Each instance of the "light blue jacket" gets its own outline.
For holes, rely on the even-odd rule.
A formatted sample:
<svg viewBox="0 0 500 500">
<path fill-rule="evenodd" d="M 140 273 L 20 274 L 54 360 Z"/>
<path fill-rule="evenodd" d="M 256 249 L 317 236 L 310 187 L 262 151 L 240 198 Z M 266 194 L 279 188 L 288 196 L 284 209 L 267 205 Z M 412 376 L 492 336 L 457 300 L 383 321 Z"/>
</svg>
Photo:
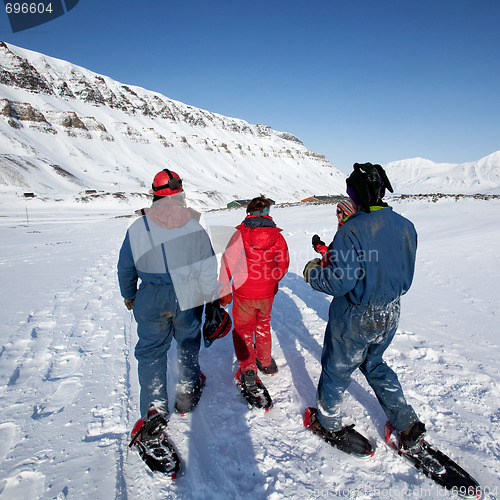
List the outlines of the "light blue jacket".
<svg viewBox="0 0 500 500">
<path fill-rule="evenodd" d="M 200 224 L 193 219 L 181 227 L 169 229 L 157 225 L 146 215 L 135 221 L 129 228 L 121 248 L 118 265 L 118 276 L 121 294 L 125 299 L 135 299 L 139 277 L 144 284 L 173 286 L 181 311 L 202 305 L 207 301 L 213 300 L 217 287 L 217 261 L 208 235 Z"/>
</svg>

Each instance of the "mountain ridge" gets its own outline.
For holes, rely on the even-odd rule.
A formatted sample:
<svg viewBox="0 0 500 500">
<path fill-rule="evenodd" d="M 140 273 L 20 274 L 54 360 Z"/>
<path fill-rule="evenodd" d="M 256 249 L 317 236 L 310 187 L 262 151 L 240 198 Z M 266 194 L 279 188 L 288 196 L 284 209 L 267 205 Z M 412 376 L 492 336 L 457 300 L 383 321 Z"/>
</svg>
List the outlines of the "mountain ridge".
<svg viewBox="0 0 500 500">
<path fill-rule="evenodd" d="M 24 191 L 32 191 L 46 199 L 71 199 L 88 190 L 115 193 L 121 201 L 134 193 L 146 196 L 155 172 L 167 167 L 178 172 L 184 179 L 186 192 L 191 203 L 202 208 L 221 208 L 234 199 L 249 199 L 263 192 L 279 202 L 295 202 L 313 195 L 344 195 L 346 175 L 333 166 L 324 155 L 308 150 L 299 138 L 288 132 L 277 131 L 266 125 L 249 123 L 242 119 L 228 117 L 191 106 L 138 86 L 124 84 L 71 63 L 0 41 L 0 191 L 13 199 Z M 438 163 L 419 157 L 391 162 L 384 165 L 397 194 L 441 193 L 448 194 L 500 193 L 500 152 L 497 151 L 477 161 L 464 163 Z"/>
<path fill-rule="evenodd" d="M 415 194 L 432 193 L 455 194 L 474 194 L 478 193 L 489 194 L 500 194 L 500 151 L 496 151 L 476 161 L 460 163 L 437 163 L 427 159 L 418 157 L 387 163 L 384 167 L 397 194 Z"/>
<path fill-rule="evenodd" d="M 187 193 L 196 204 L 209 207 L 222 206 L 235 198 L 248 198 L 265 191 L 280 201 L 294 201 L 314 193 L 337 194 L 344 192 L 344 176 L 322 155 L 308 150 L 298 138 L 287 132 L 276 131 L 263 124 L 252 125 L 241 119 L 227 117 L 191 106 L 137 86 L 127 85 L 64 61 L 0 42 L 0 118 L 0 142 L 5 153 L 0 156 L 0 190 L 9 191 L 30 188 L 51 198 L 62 194 L 71 195 L 84 188 L 146 193 L 154 173 L 165 167 L 178 171 L 184 179 Z M 297 182 L 304 172 L 308 172 L 308 182 Z"/>
</svg>

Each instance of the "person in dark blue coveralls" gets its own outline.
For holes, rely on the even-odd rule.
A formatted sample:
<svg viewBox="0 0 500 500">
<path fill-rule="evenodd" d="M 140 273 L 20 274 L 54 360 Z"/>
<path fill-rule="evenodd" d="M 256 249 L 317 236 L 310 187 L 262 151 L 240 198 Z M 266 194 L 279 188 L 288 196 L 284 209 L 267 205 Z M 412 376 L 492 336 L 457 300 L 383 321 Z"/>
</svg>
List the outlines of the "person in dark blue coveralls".
<svg viewBox="0 0 500 500">
<path fill-rule="evenodd" d="M 383 360 L 383 355 L 393 339 L 398 326 L 400 313 L 400 296 L 407 292 L 413 280 L 418 236 L 412 223 L 397 213 L 382 200 L 386 189 L 393 190 L 382 166 L 369 164 L 354 164 L 354 171 L 347 180 L 347 192 L 357 209 L 336 233 L 330 250 L 323 258 L 310 261 L 304 269 L 304 278 L 314 289 L 333 296 L 326 329 L 322 357 L 322 371 L 317 390 L 317 410 L 310 419 L 314 431 L 334 441 L 343 451 L 360 455 L 371 454 L 371 444 L 350 426 L 342 426 L 341 403 L 354 371 L 359 368 L 370 384 L 391 423 L 400 434 L 400 441 L 409 449 L 421 441 L 425 428 L 405 398 L 396 374 Z"/>
<path fill-rule="evenodd" d="M 137 323 L 138 342 L 135 349 L 140 387 L 140 411 L 144 419 L 161 414 L 166 420 L 169 413 L 167 391 L 167 353 L 174 338 L 177 344 L 178 372 L 175 409 L 180 413 L 192 412 L 200 397 L 205 378 L 200 370 L 199 359 L 202 314 L 204 303 L 213 301 L 217 287 L 217 261 L 208 235 L 199 222 L 200 214 L 186 207 L 182 181 L 177 173 L 166 169 L 156 175 L 153 182 L 154 201 L 151 207 L 129 227 L 120 251 L 118 266 L 118 278 L 121 293 L 128 309 L 132 309 Z"/>
</svg>

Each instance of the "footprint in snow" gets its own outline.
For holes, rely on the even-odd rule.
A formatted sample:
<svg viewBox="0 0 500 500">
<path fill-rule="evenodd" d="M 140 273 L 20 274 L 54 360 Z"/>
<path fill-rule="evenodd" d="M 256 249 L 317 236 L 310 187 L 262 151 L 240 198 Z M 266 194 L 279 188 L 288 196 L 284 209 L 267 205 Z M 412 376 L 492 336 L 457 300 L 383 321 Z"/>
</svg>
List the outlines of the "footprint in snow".
<svg viewBox="0 0 500 500">
<path fill-rule="evenodd" d="M 14 439 L 16 432 L 16 425 L 10 422 L 7 422 L 0 424 L 0 463 L 4 460 L 7 455 L 12 447 Z"/>
<path fill-rule="evenodd" d="M 62 381 L 58 386 L 54 393 L 45 400 L 34 407 L 34 411 L 32 415 L 33 419 L 37 420 L 51 415 L 63 411 L 65 407 L 71 404 L 75 399 L 81 385 L 80 381 L 76 379 L 68 379 Z"/>
</svg>

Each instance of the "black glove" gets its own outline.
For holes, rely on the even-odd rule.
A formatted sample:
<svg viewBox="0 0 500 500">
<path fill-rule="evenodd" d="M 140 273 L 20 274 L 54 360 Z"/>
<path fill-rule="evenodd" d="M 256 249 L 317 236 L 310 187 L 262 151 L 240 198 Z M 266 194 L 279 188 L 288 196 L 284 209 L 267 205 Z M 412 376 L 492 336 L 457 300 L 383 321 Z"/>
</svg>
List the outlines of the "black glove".
<svg viewBox="0 0 500 500">
<path fill-rule="evenodd" d="M 325 243 L 321 240 L 319 236 L 315 234 L 312 238 L 312 245 L 314 250 L 318 253 L 324 256 L 331 246 L 327 247 Z"/>
<path fill-rule="evenodd" d="M 125 306 L 126 306 L 128 310 L 133 310 L 134 304 L 134 299 L 124 299 Z"/>
<path fill-rule="evenodd" d="M 308 262 L 305 267 L 303 272 L 304 280 L 308 283 L 310 283 L 310 277 L 311 273 L 315 268 L 320 267 L 321 267 L 321 259 L 320 261 L 319 257 Z"/>
<path fill-rule="evenodd" d="M 211 316 L 217 313 L 214 311 L 219 311 L 221 308 L 219 299 L 216 299 L 211 302 L 207 302 L 205 306 L 205 312 L 206 316 Z"/>
<path fill-rule="evenodd" d="M 312 245 L 314 250 L 318 252 L 318 250 L 317 248 L 319 245 L 326 246 L 324 242 L 320 239 L 319 235 L 315 234 L 312 238 Z"/>
</svg>

